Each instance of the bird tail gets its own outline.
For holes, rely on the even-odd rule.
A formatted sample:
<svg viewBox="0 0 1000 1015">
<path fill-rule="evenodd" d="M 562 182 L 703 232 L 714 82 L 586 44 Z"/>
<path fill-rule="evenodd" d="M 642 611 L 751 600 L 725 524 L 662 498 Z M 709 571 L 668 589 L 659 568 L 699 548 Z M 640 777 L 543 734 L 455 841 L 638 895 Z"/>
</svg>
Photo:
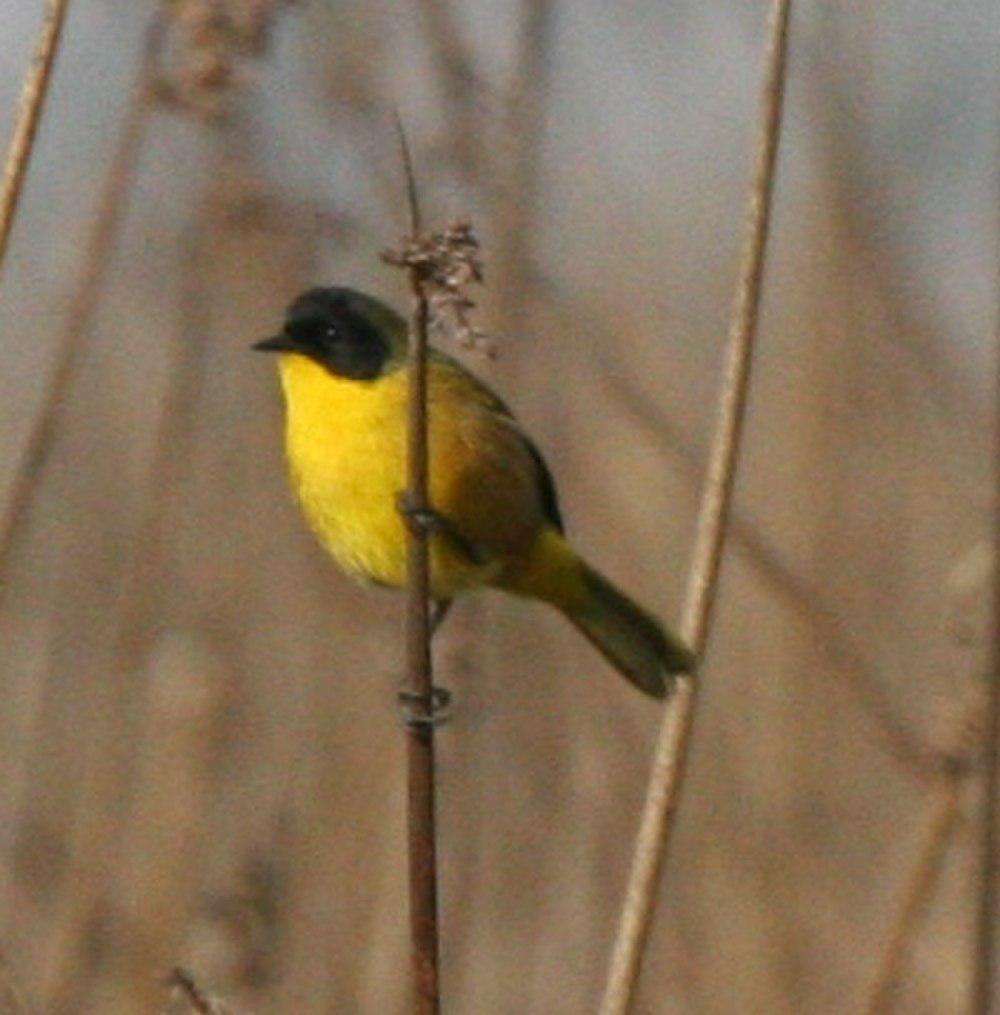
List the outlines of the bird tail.
<svg viewBox="0 0 1000 1015">
<path fill-rule="evenodd" d="M 649 614 L 597 572 L 584 563 L 583 580 L 587 593 L 580 603 L 565 611 L 565 615 L 588 639 L 628 680 L 645 693 L 658 698 L 665 697 L 672 674 L 693 670 L 694 656 L 681 640 L 663 627 Z"/>
<path fill-rule="evenodd" d="M 546 600 L 559 609 L 567 618 L 605 657 L 618 671 L 643 692 L 657 698 L 666 696 L 673 674 L 693 671 L 696 657 L 681 639 L 665 628 L 653 617 L 582 560 L 555 531 L 544 532 L 536 549 L 534 575 L 545 575 L 544 581 L 533 581 L 522 590 Z"/>
</svg>

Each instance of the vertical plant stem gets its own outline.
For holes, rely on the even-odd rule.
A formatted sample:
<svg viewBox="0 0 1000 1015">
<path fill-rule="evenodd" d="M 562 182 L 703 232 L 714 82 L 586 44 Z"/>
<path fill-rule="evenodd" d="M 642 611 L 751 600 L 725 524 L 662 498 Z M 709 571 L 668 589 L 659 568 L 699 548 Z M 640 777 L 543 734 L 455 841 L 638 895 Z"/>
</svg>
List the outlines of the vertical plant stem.
<svg viewBox="0 0 1000 1015">
<path fill-rule="evenodd" d="M 756 333 L 783 100 L 790 0 L 772 0 L 757 154 L 723 381 L 719 416 L 702 500 L 681 631 L 699 657 L 704 653 L 714 603 L 744 418 L 753 346 Z M 682 783 L 696 700 L 694 677 L 682 674 L 667 704 L 654 757 L 623 908 L 601 1009 L 602 1015 L 625 1013 L 631 1005 L 655 905 L 656 892 Z"/>
<path fill-rule="evenodd" d="M 156 16 L 146 34 L 144 53 L 116 146 L 107 170 L 97 209 L 86 241 L 80 272 L 67 314 L 66 322 L 55 353 L 55 361 L 13 481 L 10 496 L 0 524 L 0 600 L 6 587 L 6 574 L 10 555 L 31 512 L 42 471 L 49 455 L 70 387 L 76 375 L 84 338 L 96 307 L 118 229 L 124 214 L 140 151 L 149 103 L 150 84 L 162 33 L 162 21 Z"/>
<path fill-rule="evenodd" d="M 206 1015 L 220 1015 L 220 1010 L 202 990 L 192 975 L 182 968 L 175 968 L 170 978 L 170 983 L 189 1004 L 192 1011 Z"/>
<path fill-rule="evenodd" d="M 870 1015 L 888 1011 L 906 953 L 924 907 L 936 881 L 946 848 L 958 818 L 961 784 L 960 770 L 954 768 L 938 778 L 929 809 L 929 814 L 917 857 L 899 895 L 876 973 L 869 988 L 868 997 L 863 1010 Z"/>
<path fill-rule="evenodd" d="M 440 1011 L 436 866 L 434 756 L 434 707 L 429 618 L 429 556 L 426 530 L 418 524 L 408 525 L 406 641 L 407 657 L 407 688 L 414 715 L 407 723 L 408 743 L 408 832 L 411 938 L 416 1012 L 427 1015 Z M 429 308 L 421 270 L 414 266 L 409 271 L 414 305 L 410 329 L 407 452 L 407 507 L 412 514 L 428 510 L 427 359 Z M 421 224 L 415 177 L 405 133 L 398 125 L 407 183 L 412 238 L 420 236 Z"/>
<path fill-rule="evenodd" d="M 939 753 L 924 741 L 902 714 L 897 714 L 886 688 L 866 661 L 860 647 L 855 645 L 849 625 L 827 601 L 822 587 L 802 577 L 783 560 L 778 550 L 749 519 L 734 513 L 729 524 L 729 537 L 732 544 L 773 591 L 790 612 L 809 626 L 817 643 L 845 680 L 871 724 L 881 744 L 893 758 L 917 776 L 928 779 L 941 775 L 946 766 Z M 598 359 L 603 384 L 616 398 L 616 405 L 640 424 L 665 452 L 677 458 L 687 473 L 692 475 L 701 470 L 695 448 L 644 388 L 621 374 L 609 360 L 606 366 Z M 572 317 L 578 330 L 586 326 L 581 313 Z"/>
<path fill-rule="evenodd" d="M 1000 875 L 1000 802 L 997 797 L 1000 793 L 1000 546 L 997 541 L 1000 530 L 1000 466 L 996 465 L 1000 458 L 994 453 L 995 485 L 995 502 L 993 607 L 992 658 L 987 676 L 989 683 L 984 729 L 984 750 L 983 807 L 981 831 L 979 908 L 977 918 L 972 1004 L 977 1015 L 987 1015 L 999 1007 L 997 978 L 1000 973 L 998 922 L 998 879 Z M 996 447 L 1000 451 L 1000 414 L 998 410 L 995 439 Z M 1000 411 L 1000 376 L 998 377 L 997 400 Z"/>
<path fill-rule="evenodd" d="M 68 0 L 48 0 L 40 32 L 32 62 L 22 87 L 16 124 L 7 157 L 0 194 L 0 267 L 2 267 L 26 172 L 31 156 L 37 129 L 41 116 L 68 6 Z"/>
<path fill-rule="evenodd" d="M 92 738 L 79 759 L 83 779 L 72 828 L 68 861 L 71 872 L 60 898 L 56 930 L 51 934 L 47 997 L 55 1010 L 68 1010 L 86 967 L 87 928 L 95 924 L 108 889 L 109 860 L 126 830 L 117 809 L 132 774 L 127 750 L 134 737 L 130 733 L 129 687 L 136 687 L 154 641 L 158 606 L 162 610 L 172 535 L 175 531 L 184 479 L 195 452 L 206 364 L 204 335 L 209 332 L 204 293 L 208 271 L 205 252 L 204 220 L 200 217 L 184 237 L 181 264 L 182 271 L 181 312 L 166 390 L 162 399 L 136 527 L 123 568 L 122 587 L 112 640 L 113 666 L 103 682 L 103 704 L 91 722 Z"/>
</svg>

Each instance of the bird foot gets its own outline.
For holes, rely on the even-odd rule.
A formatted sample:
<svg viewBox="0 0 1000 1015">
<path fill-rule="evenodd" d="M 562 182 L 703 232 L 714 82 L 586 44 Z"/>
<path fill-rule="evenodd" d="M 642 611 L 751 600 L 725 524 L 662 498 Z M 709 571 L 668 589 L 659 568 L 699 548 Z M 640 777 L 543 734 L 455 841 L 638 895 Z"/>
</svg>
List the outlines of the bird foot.
<svg viewBox="0 0 1000 1015">
<path fill-rule="evenodd" d="M 403 721 L 408 728 L 434 728 L 446 722 L 451 717 L 451 692 L 445 688 L 433 686 L 429 695 L 406 689 L 399 690 L 397 696 Z"/>
<path fill-rule="evenodd" d="M 468 559 L 472 564 L 481 565 L 488 563 L 488 555 L 478 546 L 465 538 L 448 518 L 430 506 L 415 506 L 410 497 L 409 491 L 402 491 L 397 494 L 396 501 L 397 508 L 412 530 L 418 530 L 428 535 L 439 535 L 448 541 L 452 547 Z"/>
</svg>

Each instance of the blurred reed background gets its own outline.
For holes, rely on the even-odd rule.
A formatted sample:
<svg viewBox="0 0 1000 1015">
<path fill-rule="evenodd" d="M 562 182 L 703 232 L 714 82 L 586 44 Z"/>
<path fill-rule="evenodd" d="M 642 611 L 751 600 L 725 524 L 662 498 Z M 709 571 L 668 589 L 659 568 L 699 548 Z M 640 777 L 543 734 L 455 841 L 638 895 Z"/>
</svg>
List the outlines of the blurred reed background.
<svg viewBox="0 0 1000 1015">
<path fill-rule="evenodd" d="M 403 815 L 403 739 L 393 697 L 402 668 L 402 599 L 349 583 L 314 546 L 285 488 L 274 365 L 248 353 L 249 343 L 274 331 L 288 300 L 311 283 L 344 283 L 404 301 L 405 281 L 376 257 L 405 230 L 404 192 L 391 115 L 397 105 L 408 123 L 429 222 L 471 215 L 484 242 L 488 273 L 479 322 L 499 338 L 499 359 L 468 358 L 516 408 L 554 467 L 573 540 L 612 576 L 669 619 L 679 612 L 736 268 L 759 85 L 764 5 L 418 2 L 77 0 L 71 9 L 0 290 L 0 480 L 4 515 L 0 599 L 0 995 L 3 1011 L 61 1013 L 208 1010 L 167 977 L 177 965 L 230 1012 L 405 1012 L 409 995 Z M 997 20 L 992 0 L 797 6 L 793 17 L 790 74 L 760 339 L 735 510 L 685 793 L 636 1008 L 640 1012 L 960 1012 L 969 1001 L 977 898 L 977 743 L 986 684 L 994 470 L 997 203 Z M 456 693 L 455 717 L 438 738 L 444 1010 L 477 1013 L 594 1011 L 603 981 L 660 710 L 631 691 L 554 613 L 489 594 L 458 605 L 439 643 L 439 680 Z M 0 0 L 0 125 L 9 136 L 42 5 Z M 25 450 L 45 449 L 36 483 L 23 482 Z"/>
</svg>

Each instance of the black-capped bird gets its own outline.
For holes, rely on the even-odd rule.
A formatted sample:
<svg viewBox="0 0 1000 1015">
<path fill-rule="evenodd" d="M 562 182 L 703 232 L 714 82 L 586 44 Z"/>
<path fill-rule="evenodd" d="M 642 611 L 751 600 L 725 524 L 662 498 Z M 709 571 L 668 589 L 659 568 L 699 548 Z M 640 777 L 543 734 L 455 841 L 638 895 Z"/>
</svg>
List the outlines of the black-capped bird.
<svg viewBox="0 0 1000 1015">
<path fill-rule="evenodd" d="M 554 483 L 542 456 L 501 399 L 453 358 L 431 348 L 428 363 L 429 500 L 434 520 L 429 547 L 431 595 L 444 606 L 459 594 L 485 585 L 545 601 L 560 610 L 626 678 L 650 696 L 664 697 L 671 674 L 691 670 L 695 661 L 688 647 L 583 560 L 565 539 Z M 371 296 L 346 288 L 314 288 L 299 296 L 288 309 L 282 333 L 255 344 L 256 349 L 280 353 L 279 368 L 286 405 L 286 448 L 293 488 L 318 539 L 345 571 L 387 586 L 402 587 L 406 580 L 406 531 L 398 500 L 406 484 L 407 322 L 392 308 Z"/>
</svg>

